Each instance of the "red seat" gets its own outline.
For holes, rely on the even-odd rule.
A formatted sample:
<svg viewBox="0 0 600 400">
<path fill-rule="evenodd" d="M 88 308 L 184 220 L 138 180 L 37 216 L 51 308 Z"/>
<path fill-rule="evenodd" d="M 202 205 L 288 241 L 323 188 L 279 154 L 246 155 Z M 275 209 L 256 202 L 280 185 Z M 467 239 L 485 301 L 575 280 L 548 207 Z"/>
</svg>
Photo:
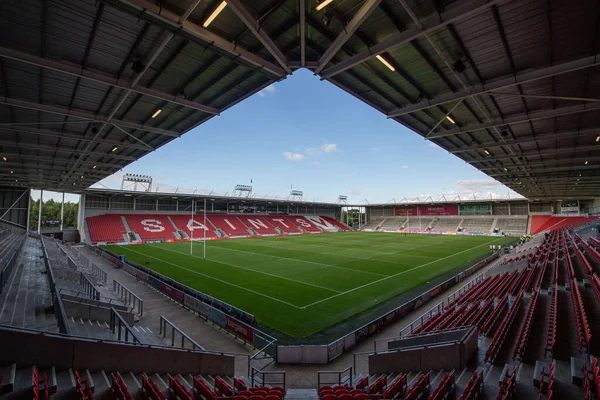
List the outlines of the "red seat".
<svg viewBox="0 0 600 400">
<path fill-rule="evenodd" d="M 248 397 L 239 395 L 237 395 L 233 397 L 233 400 L 248 400 Z"/>
<path fill-rule="evenodd" d="M 322 396 L 322 400 L 337 400 L 337 397 L 334 395 L 324 395 L 326 396 Z M 249 399 L 252 400 L 254 399 Z"/>
<path fill-rule="evenodd" d="M 352 395 L 348 393 L 343 393 L 345 394 L 338 394 L 338 396 L 337 396 L 339 400 L 353 400 L 353 396 Z"/>
</svg>

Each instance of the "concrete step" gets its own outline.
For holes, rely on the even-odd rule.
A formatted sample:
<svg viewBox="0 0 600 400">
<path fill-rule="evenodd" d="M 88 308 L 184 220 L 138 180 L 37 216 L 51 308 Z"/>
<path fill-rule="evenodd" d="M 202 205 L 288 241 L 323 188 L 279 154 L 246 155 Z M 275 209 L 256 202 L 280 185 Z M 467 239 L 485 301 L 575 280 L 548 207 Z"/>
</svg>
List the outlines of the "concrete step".
<svg viewBox="0 0 600 400">
<path fill-rule="evenodd" d="M 318 394 L 316 389 L 287 389 L 284 400 L 318 400 L 319 398 Z"/>
</svg>

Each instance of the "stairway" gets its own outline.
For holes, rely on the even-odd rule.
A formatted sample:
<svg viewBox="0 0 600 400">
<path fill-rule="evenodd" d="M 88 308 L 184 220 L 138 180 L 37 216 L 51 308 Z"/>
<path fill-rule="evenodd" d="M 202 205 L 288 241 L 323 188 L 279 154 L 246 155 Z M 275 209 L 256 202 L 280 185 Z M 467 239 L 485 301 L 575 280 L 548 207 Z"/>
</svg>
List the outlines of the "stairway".
<svg viewBox="0 0 600 400">
<path fill-rule="evenodd" d="M 0 298 L 0 324 L 8 325 L 20 328 L 26 328 L 54 332 L 58 332 L 57 321 L 55 317 L 50 289 L 40 241 L 31 237 L 27 237 L 19 262 L 12 271 L 6 290 Z"/>
</svg>

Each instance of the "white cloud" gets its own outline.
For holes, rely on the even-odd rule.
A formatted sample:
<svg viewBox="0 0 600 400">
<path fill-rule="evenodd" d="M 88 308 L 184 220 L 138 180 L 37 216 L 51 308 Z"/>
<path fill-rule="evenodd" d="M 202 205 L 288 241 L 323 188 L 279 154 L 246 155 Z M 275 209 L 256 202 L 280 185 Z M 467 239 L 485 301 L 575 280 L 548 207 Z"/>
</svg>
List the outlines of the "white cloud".
<svg viewBox="0 0 600 400">
<path fill-rule="evenodd" d="M 405 165 L 401 166 L 401 169 L 407 169 L 410 167 L 408 165 Z"/>
<path fill-rule="evenodd" d="M 294 161 L 300 161 L 304 159 L 304 155 L 300 153 L 284 152 L 283 154 L 286 159 Z"/>
<path fill-rule="evenodd" d="M 314 161 L 312 162 L 314 166 L 318 166 L 321 164 L 317 161 Z"/>
<path fill-rule="evenodd" d="M 322 150 L 327 153 L 336 152 L 340 152 L 340 151 L 337 146 L 337 144 L 327 143 L 326 143 L 321 146 L 321 148 Z"/>
<path fill-rule="evenodd" d="M 277 91 L 277 88 L 271 84 L 260 91 L 258 93 L 259 96 L 262 97 L 266 97 L 274 95 Z"/>
<path fill-rule="evenodd" d="M 377 147 L 372 147 L 371 150 L 373 152 L 378 152 L 381 150 Z"/>
<path fill-rule="evenodd" d="M 351 195 L 360 195 L 361 193 L 361 188 L 358 186 L 353 186 L 349 189 L 348 194 Z"/>
<path fill-rule="evenodd" d="M 319 149 L 315 148 L 309 148 L 305 150 L 306 154 L 309 155 L 313 155 L 317 153 L 318 153 Z"/>
</svg>

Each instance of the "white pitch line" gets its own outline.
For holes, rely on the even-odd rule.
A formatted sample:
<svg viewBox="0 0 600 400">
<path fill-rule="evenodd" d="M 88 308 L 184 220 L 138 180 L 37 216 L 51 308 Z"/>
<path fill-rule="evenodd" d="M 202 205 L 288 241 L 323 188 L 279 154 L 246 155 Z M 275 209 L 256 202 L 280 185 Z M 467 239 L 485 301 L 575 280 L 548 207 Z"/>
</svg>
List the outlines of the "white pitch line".
<svg viewBox="0 0 600 400">
<path fill-rule="evenodd" d="M 282 279 L 287 280 L 301 284 L 311 286 L 322 289 L 338 293 L 341 293 L 341 291 L 313 284 L 300 281 L 294 279 L 288 278 L 265 272 L 228 263 L 208 258 L 191 255 L 185 253 L 179 252 L 161 247 L 154 247 L 161 250 L 162 250 L 193 257 L 196 258 L 203 259 L 214 262 L 219 264 L 226 265 L 248 271 L 250 271 L 269 276 Z"/>
<path fill-rule="evenodd" d="M 128 248 L 128 250 L 146 257 L 152 258 L 154 259 L 176 267 L 205 277 L 237 288 L 246 291 L 253 293 L 258 295 L 290 306 L 299 309 L 303 308 L 287 302 L 264 294 L 250 289 L 246 287 L 241 286 L 213 277 L 209 275 L 205 274 L 183 267 L 179 265 L 156 257 L 150 256 L 140 252 Z"/>
<path fill-rule="evenodd" d="M 460 252 L 452 254 L 446 257 L 441 258 L 431 262 L 424 264 L 415 267 L 381 279 L 356 287 L 345 292 L 340 293 L 332 296 L 328 298 L 322 299 L 315 302 L 300 308 L 305 309 L 326 301 L 352 292 L 363 288 L 404 274 L 424 267 L 429 265 L 443 260 L 472 250 L 476 248 L 491 244 L 501 239 L 496 239 L 496 240 L 482 244 Z"/>
<path fill-rule="evenodd" d="M 259 256 L 263 256 L 275 258 L 285 260 L 313 264 L 322 266 L 323 268 L 328 267 L 341 269 L 358 273 L 368 274 L 382 276 L 388 276 L 386 275 L 380 274 L 372 272 L 352 269 L 329 264 L 322 263 L 310 261 L 301 260 L 290 258 L 282 257 L 266 254 L 258 253 L 254 253 L 254 252 L 236 249 L 232 249 L 224 247 L 216 246 L 208 246 L 218 249 L 222 249 L 231 251 L 247 253 Z M 262 246 L 265 247 L 270 247 L 268 246 Z"/>
</svg>

